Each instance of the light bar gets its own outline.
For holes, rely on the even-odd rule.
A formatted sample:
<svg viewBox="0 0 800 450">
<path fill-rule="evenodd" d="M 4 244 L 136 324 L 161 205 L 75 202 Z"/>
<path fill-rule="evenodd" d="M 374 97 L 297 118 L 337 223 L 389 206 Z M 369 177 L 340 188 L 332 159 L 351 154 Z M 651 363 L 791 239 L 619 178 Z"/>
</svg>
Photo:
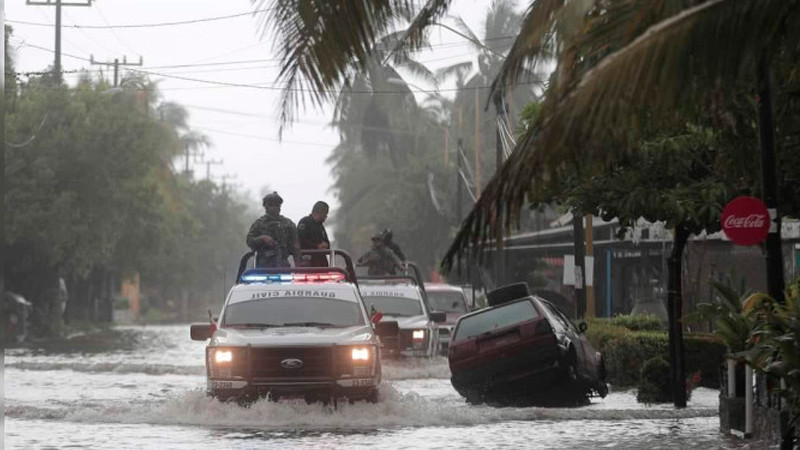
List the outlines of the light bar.
<svg viewBox="0 0 800 450">
<path fill-rule="evenodd" d="M 338 272 L 330 272 L 328 273 L 307 273 L 285 274 L 266 274 L 256 273 L 243 275 L 241 279 L 244 283 L 261 282 L 339 282 L 345 279 L 345 274 Z"/>
</svg>

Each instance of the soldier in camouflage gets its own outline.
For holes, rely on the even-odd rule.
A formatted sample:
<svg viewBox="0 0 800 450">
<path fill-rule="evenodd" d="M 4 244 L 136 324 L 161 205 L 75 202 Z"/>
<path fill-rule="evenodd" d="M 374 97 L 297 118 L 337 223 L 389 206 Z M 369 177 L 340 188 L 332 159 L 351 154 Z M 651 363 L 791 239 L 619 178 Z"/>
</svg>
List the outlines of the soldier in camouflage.
<svg viewBox="0 0 800 450">
<path fill-rule="evenodd" d="M 296 225 L 289 219 L 279 214 L 283 200 L 276 191 L 265 196 L 262 203 L 265 209 L 266 214 L 255 221 L 251 226 L 246 239 L 247 245 L 257 253 L 256 263 L 258 267 L 290 267 L 288 256 L 293 256 L 296 265 L 300 258 L 300 251 Z"/>
<path fill-rule="evenodd" d="M 380 276 L 383 275 L 396 275 L 397 271 L 403 269 L 403 262 L 391 250 L 386 247 L 381 232 L 372 236 L 373 247 L 358 259 L 356 266 L 368 266 L 368 275 Z"/>
</svg>

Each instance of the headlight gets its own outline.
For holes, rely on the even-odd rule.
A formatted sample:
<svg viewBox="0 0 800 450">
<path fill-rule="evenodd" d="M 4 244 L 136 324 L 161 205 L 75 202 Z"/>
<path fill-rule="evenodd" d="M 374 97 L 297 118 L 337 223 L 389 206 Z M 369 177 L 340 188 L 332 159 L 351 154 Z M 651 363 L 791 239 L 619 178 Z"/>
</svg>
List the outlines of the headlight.
<svg viewBox="0 0 800 450">
<path fill-rule="evenodd" d="M 352 361 L 369 361 L 370 355 L 369 348 L 352 348 Z"/>
<path fill-rule="evenodd" d="M 214 354 L 214 363 L 228 363 L 232 361 L 232 355 L 233 357 L 232 351 L 228 350 L 217 350 Z"/>
<path fill-rule="evenodd" d="M 415 330 L 412 332 L 412 336 L 413 340 L 423 340 L 425 337 L 425 330 Z"/>
</svg>

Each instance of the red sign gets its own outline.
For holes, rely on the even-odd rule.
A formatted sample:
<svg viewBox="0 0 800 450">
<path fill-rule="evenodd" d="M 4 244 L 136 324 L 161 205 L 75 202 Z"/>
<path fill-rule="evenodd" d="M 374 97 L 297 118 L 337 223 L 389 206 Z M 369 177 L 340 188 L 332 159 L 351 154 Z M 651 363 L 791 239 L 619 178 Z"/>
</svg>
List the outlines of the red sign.
<svg viewBox="0 0 800 450">
<path fill-rule="evenodd" d="M 765 239 L 770 229 L 771 219 L 767 207 L 759 198 L 747 196 L 741 196 L 730 201 L 723 210 L 721 217 L 721 225 L 724 232 L 730 240 L 739 245 L 754 245 L 759 243 Z"/>
</svg>

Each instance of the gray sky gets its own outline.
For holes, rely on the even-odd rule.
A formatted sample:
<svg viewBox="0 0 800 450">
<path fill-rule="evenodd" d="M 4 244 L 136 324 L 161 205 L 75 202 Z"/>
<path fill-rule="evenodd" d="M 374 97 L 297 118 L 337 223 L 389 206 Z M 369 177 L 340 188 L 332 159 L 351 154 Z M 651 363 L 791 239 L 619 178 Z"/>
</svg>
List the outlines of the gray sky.
<svg viewBox="0 0 800 450">
<path fill-rule="evenodd" d="M 314 202 L 321 199 L 330 202 L 334 213 L 338 204 L 331 187 L 333 180 L 325 160 L 338 142 L 338 134 L 326 125 L 331 119 L 331 107 L 319 111 L 309 107 L 283 136 L 283 143 L 278 140 L 278 101 L 281 93 L 275 82 L 278 70 L 270 36 L 261 38 L 257 19 L 249 15 L 182 25 L 148 27 L 86 28 L 190 21 L 250 12 L 254 9 L 249 0 L 94 0 L 91 7 L 62 7 L 62 68 L 67 72 L 80 69 L 105 70 L 107 80 L 113 76 L 107 67 L 89 64 L 90 54 L 97 61 L 110 61 L 125 56 L 129 62 L 138 62 L 140 54 L 145 65 L 131 68 L 150 72 L 152 80 L 158 80 L 164 100 L 180 103 L 190 111 L 190 127 L 211 137 L 213 144 L 205 153 L 205 160 L 223 161 L 210 167 L 211 176 L 219 180 L 224 174 L 259 207 L 262 188 L 267 185 L 284 197 L 283 214 L 296 221 L 308 213 Z M 5 20 L 15 29 L 10 45 L 14 49 L 18 72 L 40 71 L 53 63 L 54 27 L 29 25 L 12 22 L 19 21 L 54 24 L 55 7 L 26 5 L 24 0 L 7 0 L 5 4 Z M 436 47 L 418 58 L 433 68 L 470 59 L 471 49 L 465 40 L 447 31 L 435 30 L 432 35 Z M 461 16 L 478 35 L 482 37 L 482 20 L 491 1 L 486 0 L 457 0 L 451 13 Z M 198 161 L 193 163 L 196 178 L 205 178 L 208 166 Z M 257 85 L 262 88 L 219 86 L 216 82 Z M 64 79 L 71 84 L 78 74 L 66 74 Z M 175 77 L 206 81 L 192 81 Z"/>
</svg>

